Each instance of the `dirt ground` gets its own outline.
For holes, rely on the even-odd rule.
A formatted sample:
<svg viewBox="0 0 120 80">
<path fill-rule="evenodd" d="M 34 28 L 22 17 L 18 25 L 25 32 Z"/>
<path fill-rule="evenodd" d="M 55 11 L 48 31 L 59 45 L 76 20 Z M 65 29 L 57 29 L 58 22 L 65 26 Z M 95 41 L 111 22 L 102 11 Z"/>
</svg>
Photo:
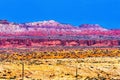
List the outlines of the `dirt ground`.
<svg viewBox="0 0 120 80">
<path fill-rule="evenodd" d="M 120 79 L 120 57 L 90 57 L 92 58 L 76 59 L 41 59 L 37 60 L 33 59 L 29 61 L 17 61 L 9 62 L 11 61 L 0 62 L 0 80 L 23 80 L 21 79 L 28 80 L 113 80 Z"/>
</svg>

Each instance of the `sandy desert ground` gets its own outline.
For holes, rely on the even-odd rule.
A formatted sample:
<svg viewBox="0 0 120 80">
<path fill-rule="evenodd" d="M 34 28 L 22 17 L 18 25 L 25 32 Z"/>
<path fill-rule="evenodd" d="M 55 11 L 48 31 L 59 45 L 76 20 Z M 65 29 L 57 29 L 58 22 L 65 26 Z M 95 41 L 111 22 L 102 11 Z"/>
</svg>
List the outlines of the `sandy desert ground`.
<svg viewBox="0 0 120 80">
<path fill-rule="evenodd" d="M 0 80 L 23 80 L 21 79 L 28 80 L 120 80 L 120 57 L 90 57 L 92 58 L 74 59 L 41 59 L 37 60 L 33 59 L 29 61 L 16 61 L 10 62 L 8 61 L 4 62 L 0 62 Z M 24 62 L 24 66 L 23 64 Z"/>
</svg>

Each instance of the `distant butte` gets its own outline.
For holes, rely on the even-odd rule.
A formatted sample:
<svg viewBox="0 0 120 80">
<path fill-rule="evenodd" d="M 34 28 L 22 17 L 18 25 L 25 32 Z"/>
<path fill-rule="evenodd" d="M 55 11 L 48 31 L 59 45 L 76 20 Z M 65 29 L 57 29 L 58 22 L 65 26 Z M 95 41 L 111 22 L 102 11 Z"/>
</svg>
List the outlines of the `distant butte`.
<svg viewBox="0 0 120 80">
<path fill-rule="evenodd" d="M 0 47 L 6 46 L 10 47 L 17 46 L 17 47 L 24 46 L 59 46 L 120 46 L 120 30 L 111 30 L 104 28 L 97 24 L 83 24 L 79 26 L 75 26 L 68 24 L 62 24 L 58 22 L 53 20 L 45 21 L 32 22 L 28 23 L 21 24 L 12 22 L 8 22 L 7 20 L 0 20 Z"/>
</svg>

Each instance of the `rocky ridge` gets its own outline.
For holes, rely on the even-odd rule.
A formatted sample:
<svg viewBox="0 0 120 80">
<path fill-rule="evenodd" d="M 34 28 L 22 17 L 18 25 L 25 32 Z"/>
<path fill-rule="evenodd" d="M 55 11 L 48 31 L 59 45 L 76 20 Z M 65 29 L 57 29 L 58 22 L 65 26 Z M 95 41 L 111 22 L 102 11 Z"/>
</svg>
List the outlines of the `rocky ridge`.
<svg viewBox="0 0 120 80">
<path fill-rule="evenodd" d="M 109 30 L 104 28 L 97 24 L 83 24 L 79 26 L 73 26 L 69 24 L 62 24 L 53 20 L 46 21 L 42 21 L 27 23 L 21 24 L 10 22 L 9 22 L 6 20 L 0 20 L 0 44 L 2 47 L 5 46 L 25 46 L 57 46 L 55 45 L 64 46 L 119 46 L 120 44 L 120 30 Z"/>
</svg>

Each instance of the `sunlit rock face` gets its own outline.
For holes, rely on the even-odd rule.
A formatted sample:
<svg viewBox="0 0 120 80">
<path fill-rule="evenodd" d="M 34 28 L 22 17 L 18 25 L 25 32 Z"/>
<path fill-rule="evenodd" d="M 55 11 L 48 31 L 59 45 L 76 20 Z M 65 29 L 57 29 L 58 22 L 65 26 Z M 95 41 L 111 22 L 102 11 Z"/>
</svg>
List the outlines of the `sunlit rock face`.
<svg viewBox="0 0 120 80">
<path fill-rule="evenodd" d="M 56 21 L 52 20 L 46 21 L 42 21 L 26 23 L 21 24 L 12 22 L 8 22 L 7 20 L 0 20 L 0 47 L 7 46 L 7 47 L 24 46 L 120 46 L 120 30 L 109 30 L 104 28 L 97 24 L 83 24 L 79 26 L 75 26 L 68 24 L 62 24 Z"/>
</svg>

